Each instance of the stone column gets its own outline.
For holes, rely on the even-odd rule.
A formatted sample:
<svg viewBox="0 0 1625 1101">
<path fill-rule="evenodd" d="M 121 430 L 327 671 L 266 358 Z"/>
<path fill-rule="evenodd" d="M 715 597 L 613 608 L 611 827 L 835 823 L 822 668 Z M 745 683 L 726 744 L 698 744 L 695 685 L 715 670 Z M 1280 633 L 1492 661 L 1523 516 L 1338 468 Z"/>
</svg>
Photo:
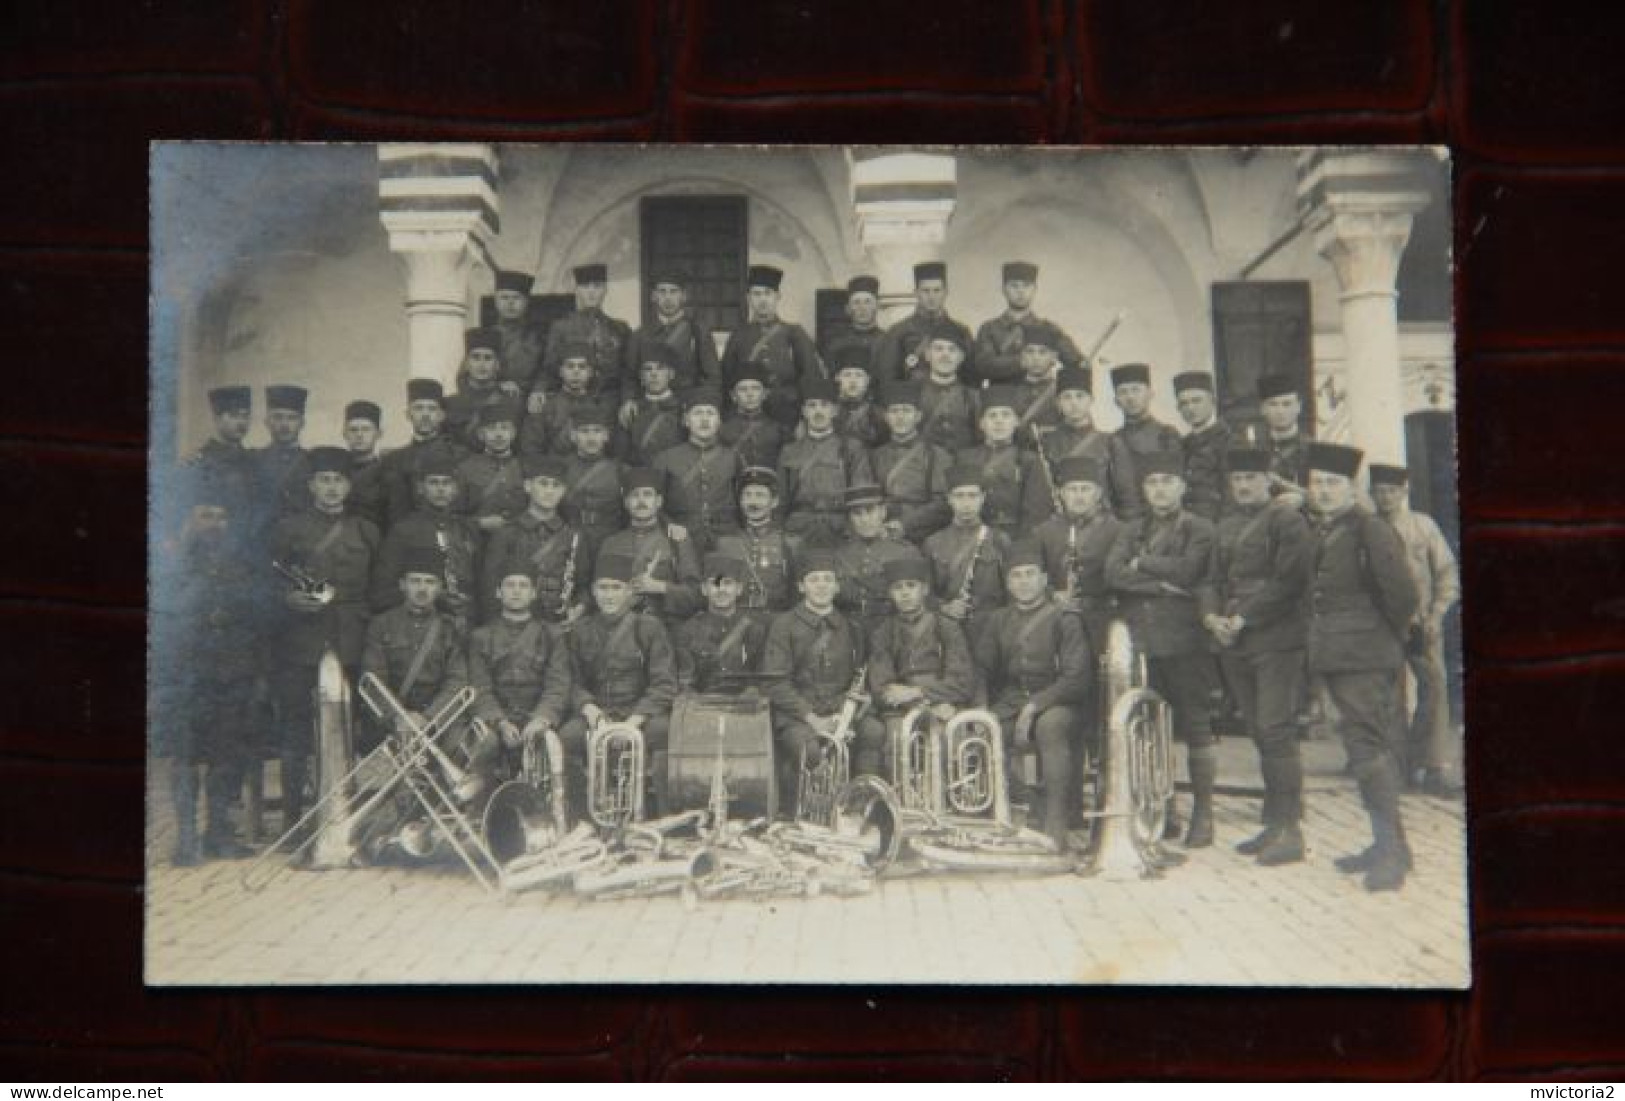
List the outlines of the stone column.
<svg viewBox="0 0 1625 1101">
<path fill-rule="evenodd" d="M 1299 166 L 1299 197 L 1320 254 L 1331 263 L 1338 281 L 1346 357 L 1350 443 L 1364 450 L 1368 462 L 1405 463 L 1405 399 L 1399 347 L 1396 277 L 1415 213 L 1427 205 L 1428 195 L 1416 182 L 1416 156 L 1428 154 L 1314 152 L 1302 154 Z"/>
<path fill-rule="evenodd" d="M 381 221 L 389 235 L 389 247 L 401 257 L 406 277 L 405 303 L 409 337 L 408 377 L 438 379 L 450 390 L 463 355 L 463 331 L 468 323 L 468 278 L 471 265 L 484 262 L 486 241 L 499 230 L 496 151 L 487 144 L 384 144 L 379 147 Z"/>
<path fill-rule="evenodd" d="M 869 156 L 854 154 L 851 169 L 853 208 L 861 243 L 873 261 L 881 287 L 881 320 L 887 324 L 906 314 L 913 306 L 913 266 L 920 262 L 940 259 L 956 201 L 956 162 L 952 155 L 907 153 Z"/>
</svg>

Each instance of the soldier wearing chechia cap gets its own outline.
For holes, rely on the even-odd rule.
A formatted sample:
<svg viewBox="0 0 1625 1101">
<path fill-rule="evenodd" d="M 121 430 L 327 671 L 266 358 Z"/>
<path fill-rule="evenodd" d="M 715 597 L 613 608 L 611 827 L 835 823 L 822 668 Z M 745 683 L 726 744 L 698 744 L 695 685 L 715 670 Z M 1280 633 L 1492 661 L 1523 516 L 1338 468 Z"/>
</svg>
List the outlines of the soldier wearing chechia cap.
<svg viewBox="0 0 1625 1101">
<path fill-rule="evenodd" d="M 735 375 L 726 394 L 732 409 L 725 415 L 719 437 L 721 442 L 736 449 L 744 466 L 776 469 L 789 431 L 766 411 L 767 379 L 759 366 L 747 365 Z"/>
<path fill-rule="evenodd" d="M 304 387 L 289 385 L 269 385 L 265 387 L 266 401 L 265 426 L 270 438 L 267 446 L 250 451 L 258 483 L 256 494 L 266 521 L 303 509 L 308 499 L 305 484 L 311 472 L 307 464 L 308 453 L 300 442 L 305 423 L 308 392 Z"/>
<path fill-rule="evenodd" d="M 1227 504 L 1229 490 L 1225 460 L 1231 446 L 1232 434 L 1230 426 L 1218 415 L 1214 377 L 1202 371 L 1188 371 L 1176 375 L 1172 382 L 1180 414 L 1189 430 L 1181 439 L 1181 447 L 1185 457 L 1186 508 L 1211 521 L 1217 521 Z"/>
<path fill-rule="evenodd" d="M 669 349 L 674 369 L 673 388 L 681 399 L 698 386 L 720 389 L 722 383 L 719 358 L 711 331 L 687 306 L 687 277 L 673 268 L 665 268 L 656 272 L 649 282 L 653 313 L 635 335 L 635 355 L 640 363 L 653 343 L 663 344 Z"/>
<path fill-rule="evenodd" d="M 544 347 L 539 328 L 529 316 L 530 298 L 534 283 L 533 276 L 518 271 L 497 270 L 493 300 L 495 318 L 492 327 L 499 339 L 500 381 L 513 383 L 520 395 L 528 394 L 537 382 L 542 363 Z"/>
<path fill-rule="evenodd" d="M 1262 433 L 1255 425 L 1249 429 L 1249 445 L 1262 447 L 1270 453 L 1270 471 L 1276 494 L 1289 493 L 1301 500 L 1308 478 L 1308 444 L 1312 441 L 1301 430 L 1303 399 L 1299 380 L 1291 374 L 1272 374 L 1261 377 L 1256 385 L 1264 424 Z"/>
<path fill-rule="evenodd" d="M 891 438 L 872 452 L 872 465 L 887 502 L 887 524 L 892 533 L 917 545 L 947 523 L 951 516 L 947 501 L 947 476 L 954 459 L 947 450 L 925 439 L 920 430 L 922 416 L 919 384 L 911 381 L 894 382 L 882 392 L 881 399 Z"/>
<path fill-rule="evenodd" d="M 713 552 L 705 557 L 702 570 L 702 588 L 708 606 L 679 626 L 674 635 L 678 684 L 681 691 L 717 692 L 739 687 L 728 682 L 730 677 L 756 672 L 765 644 L 767 624 L 765 617 L 752 614 L 739 605 L 747 573 L 746 563 L 731 553 Z"/>
<path fill-rule="evenodd" d="M 807 384 L 827 377 L 812 338 L 800 325 L 781 319 L 778 308 L 784 272 L 776 267 L 757 264 L 747 268 L 748 319 L 730 335 L 720 364 L 724 383 L 731 391 L 748 368 L 759 370 L 766 389 L 764 411 L 787 430 L 794 426 L 800 414 L 800 399 Z"/>
<path fill-rule="evenodd" d="M 638 607 L 658 617 L 671 630 L 703 606 L 699 554 L 693 538 L 679 528 L 676 538 L 663 513 L 667 479 L 665 471 L 636 466 L 625 471 L 622 485 L 623 501 L 629 521 L 626 527 L 608 536 L 600 545 L 600 558 L 617 555 L 631 559 L 637 568 L 628 581 Z"/>
<path fill-rule="evenodd" d="M 1036 293 L 1039 270 L 1036 264 L 1024 261 L 1009 261 L 1002 266 L 1001 281 L 1007 308 L 1002 314 L 983 323 L 976 333 L 975 370 L 976 378 L 992 383 L 1014 383 L 1020 381 L 1024 372 L 1021 361 L 1023 351 L 1034 327 L 1042 326 L 1053 332 L 1054 352 L 1062 366 L 1075 367 L 1083 363 L 1084 357 L 1074 342 L 1057 326 L 1038 317 L 1031 306 Z"/>
<path fill-rule="evenodd" d="M 1041 550 L 1052 590 L 1061 596 L 1068 607 L 1082 616 L 1093 648 L 1098 652 L 1105 648 L 1107 630 L 1115 610 L 1115 599 L 1106 575 L 1106 562 L 1122 526 L 1106 505 L 1107 478 L 1103 464 L 1088 458 L 1073 456 L 1056 462 L 1053 475 L 1060 509 L 1037 527 L 1033 536 Z"/>
<path fill-rule="evenodd" d="M 846 528 L 845 492 L 851 486 L 872 484 L 874 480 L 868 451 L 859 443 L 836 433 L 833 420 L 838 405 L 834 384 L 817 378 L 802 388 L 804 435 L 786 445 L 780 455 L 779 472 L 780 497 L 786 530 L 805 538 L 811 544 L 832 547 L 844 537 Z"/>
<path fill-rule="evenodd" d="M 370 520 L 382 528 L 386 518 L 387 494 L 384 465 L 378 443 L 382 433 L 382 411 L 376 403 L 364 400 L 348 402 L 343 413 L 343 436 L 351 457 L 352 469 L 351 474 L 352 488 L 347 506 L 351 512 Z"/>
<path fill-rule="evenodd" d="M 453 467 L 469 454 L 468 449 L 450 438 L 443 431 L 445 420 L 445 397 L 443 385 L 435 379 L 413 378 L 408 381 L 406 415 L 412 429 L 412 438 L 404 447 L 388 452 L 382 460 L 385 465 L 381 475 L 387 488 L 386 517 L 388 526 L 392 526 L 411 513 L 419 504 L 418 492 L 421 481 L 421 468 L 427 462 L 448 463 Z"/>
<path fill-rule="evenodd" d="M 181 485 L 195 489 L 207 486 L 206 492 L 232 512 L 233 528 L 230 538 L 253 538 L 253 516 L 258 506 L 258 476 L 253 455 L 243 444 L 251 428 L 252 392 L 250 387 L 232 385 L 213 388 L 208 393 L 213 429 L 210 439 L 185 460 Z M 165 537 L 172 537 L 185 518 L 184 513 L 164 526 Z"/>
<path fill-rule="evenodd" d="M 428 454 L 417 463 L 418 479 L 415 496 L 419 506 L 394 523 L 384 537 L 378 555 L 378 568 L 373 572 L 370 593 L 373 612 L 383 612 L 401 600 L 396 566 L 412 548 L 429 547 L 441 556 L 442 587 L 439 596 L 441 609 L 455 618 L 463 631 L 479 621 L 491 600 L 481 591 L 479 570 L 482 541 L 474 522 L 458 507 L 463 490 L 457 476 L 458 463 L 448 454 Z"/>
<path fill-rule="evenodd" d="M 511 383 L 504 384 L 500 357 L 502 341 L 499 333 L 490 328 L 472 328 L 464 331 L 465 355 L 458 373 L 458 389 L 445 399 L 446 418 L 443 427 L 445 434 L 471 450 L 478 450 L 480 443 L 477 433 L 480 411 L 489 405 L 518 399 L 518 387 Z"/>
<path fill-rule="evenodd" d="M 534 615 L 550 624 L 562 623 L 582 613 L 589 599 L 591 571 L 598 547 L 591 534 L 564 518 L 560 509 L 567 489 L 568 467 L 565 458 L 549 455 L 529 455 L 520 460 L 528 506 L 510 522 L 492 534 L 484 548 L 480 588 L 481 595 L 488 601 L 502 583 L 505 574 L 522 564 L 532 581 Z"/>
<path fill-rule="evenodd" d="M 1401 683 L 1405 638 L 1420 601 L 1407 564 L 1403 544 L 1392 527 L 1357 504 L 1355 480 L 1363 455 L 1355 448 L 1312 442 L 1306 449 L 1308 503 L 1314 535 L 1309 586 L 1308 664 L 1311 675 L 1318 675 L 1337 712 L 1339 729 L 1372 826 L 1373 843 L 1366 851 L 1336 860 L 1339 871 L 1362 874 L 1368 892 L 1401 888 L 1413 862 L 1400 814 L 1399 798 L 1403 777 L 1404 743 Z"/>
<path fill-rule="evenodd" d="M 1145 513 L 1145 504 L 1141 490 L 1142 471 L 1139 463 L 1143 456 L 1181 450 L 1180 434 L 1150 413 L 1153 392 L 1149 365 L 1131 362 L 1114 367 L 1109 371 L 1114 397 L 1123 415 L 1123 424 L 1112 435 L 1112 452 L 1110 468 L 1113 507 L 1119 517 L 1126 520 L 1137 519 Z"/>
<path fill-rule="evenodd" d="M 637 387 L 632 330 L 627 323 L 604 313 L 603 304 L 607 293 L 608 267 L 602 263 L 588 263 L 573 268 L 575 311 L 553 322 L 548 332 L 541 379 L 533 383 L 531 412 L 541 407 L 535 395 L 540 391 L 550 392 L 558 388 L 558 373 L 564 347 L 571 345 L 585 345 L 602 391 L 619 396 L 623 408 L 637 397 Z"/>
<path fill-rule="evenodd" d="M 715 546 L 720 537 L 738 528 L 737 483 L 743 468 L 734 449 L 718 442 L 723 402 L 720 393 L 708 387 L 691 388 L 684 400 L 684 418 L 688 439 L 656 454 L 652 466 L 666 475 L 665 510 L 671 520 L 686 527 L 702 555 Z"/>
<path fill-rule="evenodd" d="M 959 624 L 927 606 L 932 582 L 931 564 L 922 557 L 915 555 L 888 560 L 883 571 L 894 613 L 880 620 L 870 632 L 868 679 L 880 713 L 898 718 L 915 706 L 927 706 L 939 724 L 973 704 L 977 690 L 977 676 L 969 645 Z"/>
<path fill-rule="evenodd" d="M 960 368 L 961 381 L 979 380 L 974 367 L 975 341 L 970 329 L 947 314 L 946 303 L 948 293 L 947 264 L 933 261 L 916 264 L 913 270 L 915 286 L 916 308 L 911 314 L 888 329 L 878 345 L 874 357 L 874 374 L 881 385 L 906 378 L 924 378 L 929 344 L 941 329 L 951 331 L 957 344 L 965 352 Z"/>
<path fill-rule="evenodd" d="M 804 551 L 804 541 L 786 532 L 776 518 L 778 499 L 778 477 L 773 469 L 748 466 L 741 475 L 739 490 L 741 524 L 736 534 L 724 535 L 719 541 L 717 551 L 745 563 L 741 606 L 754 615 L 765 616 L 787 610 L 795 599 L 796 560 Z"/>
<path fill-rule="evenodd" d="M 879 280 L 869 275 L 858 275 L 847 282 L 845 308 L 847 323 L 829 344 L 827 351 L 830 359 L 845 348 L 860 348 L 867 352 L 872 363 L 885 330 L 879 322 Z"/>
<path fill-rule="evenodd" d="M 878 485 L 851 486 L 845 492 L 844 501 L 848 518 L 849 535 L 833 553 L 841 585 L 837 605 L 868 632 L 893 611 L 885 569 L 889 563 L 901 559 L 919 559 L 922 555 L 912 544 L 890 537 L 886 530 L 886 498 Z"/>
</svg>

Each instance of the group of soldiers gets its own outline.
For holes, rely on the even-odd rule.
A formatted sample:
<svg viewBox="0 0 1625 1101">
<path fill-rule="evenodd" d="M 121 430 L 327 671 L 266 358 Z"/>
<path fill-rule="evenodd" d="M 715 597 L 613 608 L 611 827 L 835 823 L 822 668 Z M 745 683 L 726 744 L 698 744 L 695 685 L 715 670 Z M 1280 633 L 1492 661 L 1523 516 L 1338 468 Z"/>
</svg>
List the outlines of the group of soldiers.
<svg viewBox="0 0 1625 1101">
<path fill-rule="evenodd" d="M 1372 510 L 1357 485 L 1361 452 L 1303 438 L 1297 382 L 1267 377 L 1259 388 L 1264 431 L 1238 438 L 1217 414 L 1212 375 L 1186 371 L 1173 379 L 1184 433 L 1151 415 L 1152 373 L 1143 363 L 1113 366 L 1106 381 L 1124 424 L 1109 434 L 1093 426 L 1095 368 L 1060 328 L 1033 313 L 1037 266 L 1013 261 L 1001 272 L 1009 309 L 973 333 L 946 313 L 946 267 L 918 265 L 916 312 L 883 331 L 874 278 L 851 280 L 848 329 L 821 354 L 805 329 L 778 316 L 781 271 L 750 267 L 746 320 L 722 350 L 687 309 L 682 275 L 662 271 L 652 281 L 653 320 L 637 331 L 604 312 L 605 266 L 575 269 L 577 310 L 542 332 L 526 323 L 530 277 L 498 273 L 495 326 L 470 330 L 453 393 L 427 378 L 407 382 L 408 443 L 384 452 L 380 406 L 360 399 L 344 408 L 343 447 L 303 448 L 305 390 L 265 387 L 267 448 L 245 449 L 253 398 L 247 386 L 211 390 L 214 437 L 183 465 L 160 619 L 173 643 L 166 731 L 177 768 L 178 863 L 244 855 L 229 816 L 262 756 L 280 757 L 284 822 L 297 822 L 306 800 L 317 662 L 332 650 L 352 678 L 373 673 L 399 698 L 413 724 L 471 685 L 478 718 L 459 750 L 472 774 L 492 782 L 514 772 L 523 746 L 550 730 L 564 741 L 573 806 L 583 797 L 586 734 L 604 720 L 641 727 L 658 809 L 671 708 L 679 693 L 758 689 L 769 701 L 782 804 L 793 807 L 801 749 L 834 729 L 847 698 L 865 701 L 850 730 L 854 771 L 887 774 L 885 723 L 918 706 L 942 723 L 964 708 L 986 706 L 1000 719 L 1010 754 L 1036 766 L 1010 774 L 1036 825 L 1064 845 L 1079 813 L 1080 769 L 1100 745 L 1093 667 L 1112 619 L 1126 620 L 1186 748 L 1190 811 L 1175 827 L 1188 847 L 1212 845 L 1216 749 L 1212 699 L 1222 683 L 1257 743 L 1266 789 L 1261 833 L 1235 846 L 1268 867 L 1304 859 L 1300 716 L 1311 676 L 1333 704 L 1374 833 L 1371 848 L 1338 862 L 1375 890 L 1400 887 L 1410 864 L 1398 797 L 1414 769 L 1444 768 L 1435 734 L 1407 745 L 1401 676 L 1409 654 L 1419 671 L 1421 727 L 1444 705 L 1440 626 L 1454 597 L 1454 564 L 1430 520 L 1407 511 L 1404 469 L 1371 467 Z M 206 765 L 206 824 L 198 831 L 198 764 Z M 1431 583 L 1413 576 L 1418 531 Z"/>
</svg>

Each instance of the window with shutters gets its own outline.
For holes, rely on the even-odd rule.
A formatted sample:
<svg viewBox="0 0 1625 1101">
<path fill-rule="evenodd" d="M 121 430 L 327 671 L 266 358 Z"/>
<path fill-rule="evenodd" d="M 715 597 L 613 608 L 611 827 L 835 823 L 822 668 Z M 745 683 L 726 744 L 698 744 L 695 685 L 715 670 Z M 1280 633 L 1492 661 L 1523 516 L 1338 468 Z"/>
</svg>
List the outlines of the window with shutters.
<svg viewBox="0 0 1625 1101">
<path fill-rule="evenodd" d="M 1241 434 L 1250 425 L 1262 425 L 1257 383 L 1266 375 L 1285 374 L 1297 379 L 1303 402 L 1300 429 L 1312 435 L 1315 419 L 1310 286 L 1307 281 L 1220 282 L 1212 284 L 1214 359 L 1220 414 Z"/>
<path fill-rule="evenodd" d="M 748 204 L 744 196 L 651 196 L 640 201 L 643 290 L 642 313 L 645 324 L 651 320 L 653 312 L 650 296 L 654 280 L 662 270 L 680 273 L 686 281 L 688 307 L 694 315 L 720 337 L 743 324 L 748 242 Z"/>
</svg>

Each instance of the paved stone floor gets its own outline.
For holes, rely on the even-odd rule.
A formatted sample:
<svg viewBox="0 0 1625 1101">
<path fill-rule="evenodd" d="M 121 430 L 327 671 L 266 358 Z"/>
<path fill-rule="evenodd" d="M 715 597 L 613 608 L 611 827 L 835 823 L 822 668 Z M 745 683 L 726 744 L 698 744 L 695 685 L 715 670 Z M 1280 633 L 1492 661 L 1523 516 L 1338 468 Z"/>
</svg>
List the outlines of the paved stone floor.
<svg viewBox="0 0 1625 1101">
<path fill-rule="evenodd" d="M 869 896 L 705 902 L 690 911 L 676 898 L 596 902 L 542 893 L 493 898 L 454 868 L 287 871 L 257 895 L 243 890 L 240 862 L 177 870 L 167 864 L 172 825 L 161 812 L 149 815 L 146 969 L 148 983 L 190 985 L 667 982 L 834 982 L 1465 987 L 1469 979 L 1464 823 L 1461 803 L 1407 795 L 1404 810 L 1417 868 L 1402 892 L 1370 895 L 1331 866 L 1332 857 L 1364 848 L 1370 837 L 1353 783 L 1341 775 L 1342 751 L 1333 742 L 1307 742 L 1309 860 L 1302 865 L 1262 870 L 1229 846 L 1256 831 L 1258 770 L 1249 742 L 1226 738 L 1222 748 L 1217 843 L 1158 880 L 1113 884 L 1078 877 L 938 876 L 883 880 Z M 167 807 L 155 780 L 154 808 Z"/>
</svg>

